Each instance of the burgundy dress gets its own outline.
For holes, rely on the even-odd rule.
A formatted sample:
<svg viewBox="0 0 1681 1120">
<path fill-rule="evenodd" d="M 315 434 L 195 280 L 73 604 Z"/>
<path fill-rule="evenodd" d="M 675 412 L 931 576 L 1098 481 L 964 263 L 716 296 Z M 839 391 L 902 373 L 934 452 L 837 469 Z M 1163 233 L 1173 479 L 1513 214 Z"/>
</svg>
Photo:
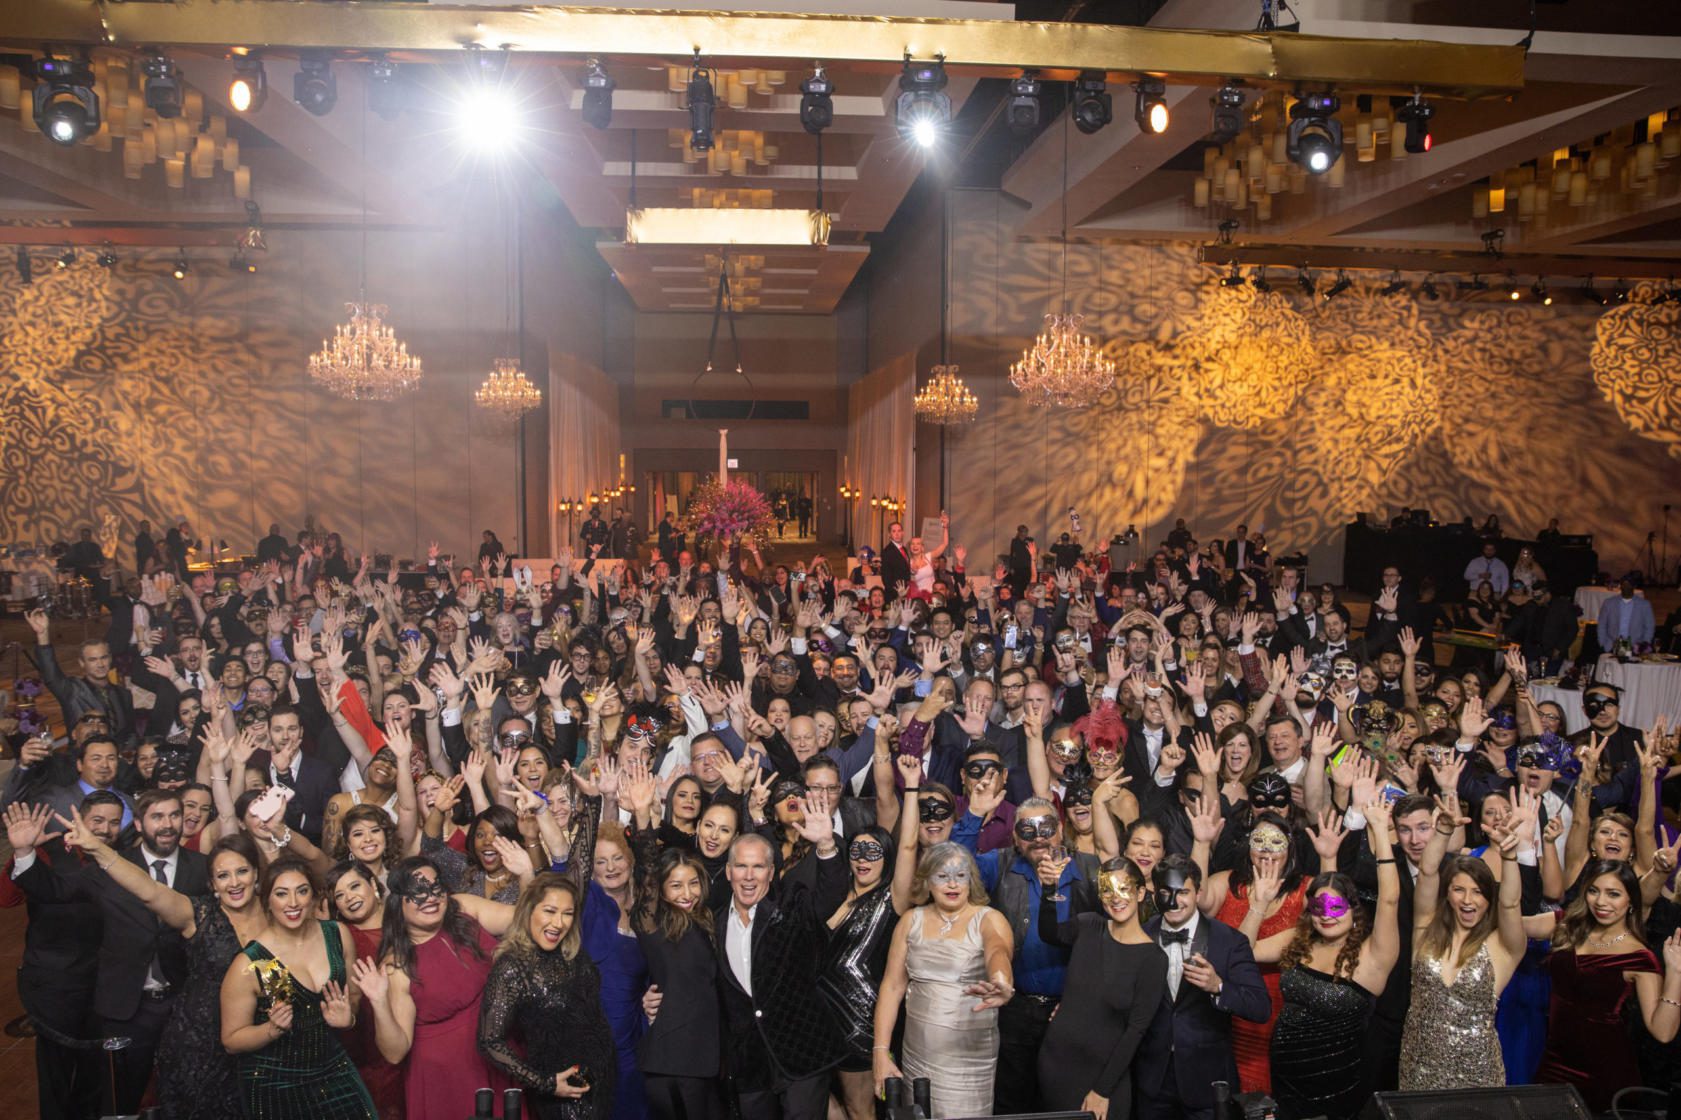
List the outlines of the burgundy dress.
<svg viewBox="0 0 1681 1120">
<path fill-rule="evenodd" d="M 477 1089 L 489 1087 L 499 1094 L 512 1084 L 486 1061 L 477 1044 L 481 996 L 490 972 L 497 943 L 489 934 L 478 928 L 482 960 L 457 947 L 447 933 L 441 933 L 416 948 L 410 988 L 416 1011 L 414 1042 L 406 1062 L 405 1091 L 409 1120 L 457 1120 L 470 1114 Z"/>
<path fill-rule="evenodd" d="M 1609 1111 L 1614 1094 L 1623 1087 L 1642 1084 L 1634 1043 L 1629 1030 L 1629 1017 L 1640 1014 L 1634 983 L 1624 973 L 1662 972 L 1657 956 L 1648 949 L 1638 946 L 1630 952 L 1582 955 L 1568 949 L 1555 950 L 1546 960 L 1552 983 L 1547 1042 L 1537 1082 L 1575 1084 L 1591 1112 L 1597 1114 Z"/>
<path fill-rule="evenodd" d="M 380 1120 L 405 1120 L 404 1067 L 386 1061 L 377 1047 L 374 1017 L 363 996 L 364 1005 L 359 1009 L 355 1027 L 350 1031 L 341 1033 L 340 1038 L 363 1080 L 375 1105 Z M 350 926 L 357 959 L 378 959 L 383 933 L 380 928 L 365 930 Z"/>
</svg>

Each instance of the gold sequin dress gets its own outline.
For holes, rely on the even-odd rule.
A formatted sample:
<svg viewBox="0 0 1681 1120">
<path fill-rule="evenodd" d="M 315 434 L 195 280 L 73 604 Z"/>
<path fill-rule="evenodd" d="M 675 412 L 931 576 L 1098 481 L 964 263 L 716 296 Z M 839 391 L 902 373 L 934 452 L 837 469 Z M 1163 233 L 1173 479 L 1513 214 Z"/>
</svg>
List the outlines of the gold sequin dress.
<svg viewBox="0 0 1681 1120">
<path fill-rule="evenodd" d="M 1400 1090 L 1407 1091 L 1505 1086 L 1506 1078 L 1495 1020 L 1497 998 L 1494 963 L 1486 939 L 1456 976 L 1451 987 L 1443 982 L 1443 960 L 1420 957 L 1413 965 L 1411 1002 L 1405 1023 L 1400 1060 Z"/>
</svg>

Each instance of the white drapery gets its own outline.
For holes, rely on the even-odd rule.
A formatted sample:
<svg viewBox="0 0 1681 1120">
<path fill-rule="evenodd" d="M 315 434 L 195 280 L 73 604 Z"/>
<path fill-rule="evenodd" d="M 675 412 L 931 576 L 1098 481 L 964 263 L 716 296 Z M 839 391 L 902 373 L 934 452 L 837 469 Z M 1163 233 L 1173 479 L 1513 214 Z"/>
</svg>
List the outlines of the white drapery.
<svg viewBox="0 0 1681 1120">
<path fill-rule="evenodd" d="M 618 386 L 601 371 L 569 354 L 552 354 L 549 399 L 550 421 L 550 538 L 557 550 L 563 543 L 576 547 L 575 532 L 588 513 L 572 514 L 570 534 L 567 515 L 559 510 L 560 503 L 612 487 L 619 482 L 618 456 L 620 447 Z"/>
<path fill-rule="evenodd" d="M 852 509 L 855 541 L 879 547 L 889 517 L 871 518 L 870 498 L 886 497 L 904 500 L 908 507 L 898 519 L 914 526 L 914 474 L 916 425 L 914 408 L 916 355 L 909 351 L 883 365 L 850 387 L 848 405 L 848 452 L 842 482 L 849 482 L 863 494 Z"/>
</svg>

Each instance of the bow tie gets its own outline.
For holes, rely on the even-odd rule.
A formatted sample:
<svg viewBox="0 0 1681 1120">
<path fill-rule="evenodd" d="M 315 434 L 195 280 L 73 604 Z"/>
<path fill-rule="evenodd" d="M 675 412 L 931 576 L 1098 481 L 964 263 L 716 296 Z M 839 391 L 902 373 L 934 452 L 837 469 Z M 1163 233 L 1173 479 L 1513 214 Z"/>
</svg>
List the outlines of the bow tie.
<svg viewBox="0 0 1681 1120">
<path fill-rule="evenodd" d="M 1164 947 L 1175 944 L 1188 945 L 1190 934 L 1189 930 L 1168 930 L 1164 929 L 1161 934 L 1161 943 Z"/>
</svg>

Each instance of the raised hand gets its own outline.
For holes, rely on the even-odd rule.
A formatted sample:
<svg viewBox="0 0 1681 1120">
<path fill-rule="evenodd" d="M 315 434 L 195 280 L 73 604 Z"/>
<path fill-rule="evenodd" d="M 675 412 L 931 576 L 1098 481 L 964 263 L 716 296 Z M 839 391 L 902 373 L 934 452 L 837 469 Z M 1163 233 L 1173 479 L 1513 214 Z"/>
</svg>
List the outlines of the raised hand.
<svg viewBox="0 0 1681 1120">
<path fill-rule="evenodd" d="M 505 790 L 515 785 L 515 780 L 518 752 L 511 747 L 497 752 L 493 762 L 497 790 Z"/>
<path fill-rule="evenodd" d="M 25 619 L 36 637 L 37 645 L 45 645 L 50 643 L 50 623 L 47 613 L 44 609 L 37 608 L 26 612 Z"/>
<path fill-rule="evenodd" d="M 384 967 L 373 957 L 362 957 L 355 960 L 352 969 L 352 976 L 359 991 L 373 1003 L 383 1002 L 386 998 L 388 990 L 388 979 Z"/>
<path fill-rule="evenodd" d="M 348 1029 L 354 1023 L 354 1015 L 346 990 L 340 985 L 330 980 L 322 986 L 320 995 L 322 1016 L 328 1026 L 338 1030 Z"/>
<path fill-rule="evenodd" d="M 1316 827 L 1310 826 L 1307 831 L 1315 851 L 1323 861 L 1334 860 L 1347 831 L 1342 824 L 1342 815 L 1333 809 L 1326 809 L 1321 812 Z"/>
<path fill-rule="evenodd" d="M 1003 802 L 1005 797 L 1004 781 L 1002 771 L 993 771 L 975 784 L 969 793 L 968 810 L 984 820 L 989 818 Z"/>
<path fill-rule="evenodd" d="M 1282 889 L 1281 868 L 1264 868 L 1258 867 L 1250 888 L 1250 906 L 1264 909 L 1279 897 Z"/>
<path fill-rule="evenodd" d="M 1198 731 L 1193 737 L 1193 753 L 1199 772 L 1206 776 L 1218 775 L 1221 764 L 1221 752 L 1210 735 Z"/>
<path fill-rule="evenodd" d="M 31 806 L 15 801 L 5 809 L 3 816 L 8 841 L 15 854 L 28 851 L 36 847 L 54 815 L 50 806 L 44 803 Z"/>
<path fill-rule="evenodd" d="M 1460 713 L 1460 732 L 1462 738 L 1477 740 L 1492 724 L 1492 719 L 1485 714 L 1483 700 L 1473 697 L 1465 700 Z"/>
<path fill-rule="evenodd" d="M 1225 823 L 1221 810 L 1219 792 L 1210 786 L 1205 786 L 1204 795 L 1197 800 L 1189 817 L 1195 842 L 1211 845 L 1215 842 Z"/>
<path fill-rule="evenodd" d="M 468 679 L 475 707 L 482 711 L 491 711 L 500 690 L 495 683 L 495 679 L 490 673 L 476 672 Z"/>
<path fill-rule="evenodd" d="M 560 660 L 552 661 L 540 684 L 541 691 L 552 705 L 560 703 L 565 686 L 572 679 L 572 675 Z"/>
<path fill-rule="evenodd" d="M 498 834 L 492 840 L 493 847 L 500 857 L 503 865 L 517 877 L 523 880 L 528 878 L 534 873 L 534 867 L 529 854 L 524 847 Z"/>
</svg>

